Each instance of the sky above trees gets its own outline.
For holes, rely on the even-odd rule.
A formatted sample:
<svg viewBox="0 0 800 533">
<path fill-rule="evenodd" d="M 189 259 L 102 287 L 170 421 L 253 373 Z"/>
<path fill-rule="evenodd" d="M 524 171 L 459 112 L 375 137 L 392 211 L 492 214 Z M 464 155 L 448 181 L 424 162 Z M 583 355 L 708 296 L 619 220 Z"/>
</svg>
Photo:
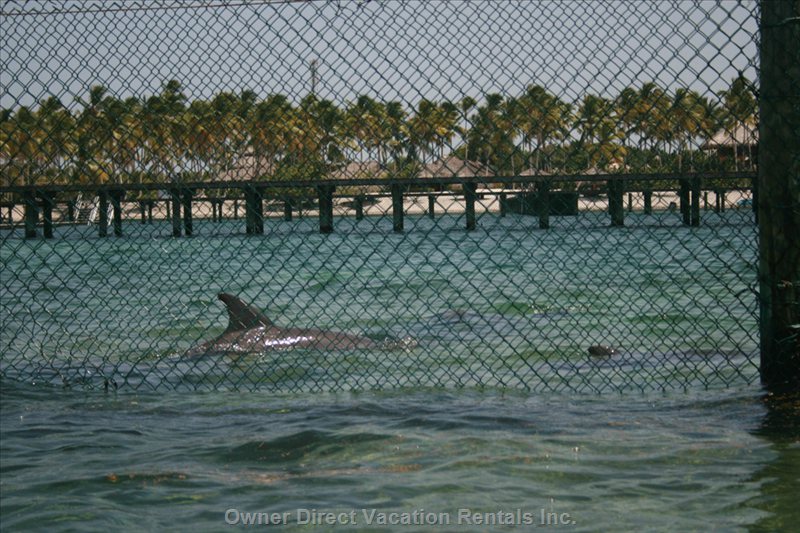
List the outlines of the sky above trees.
<svg viewBox="0 0 800 533">
<path fill-rule="evenodd" d="M 157 93 L 165 79 L 179 79 L 189 100 L 210 98 L 219 91 L 253 90 L 261 97 L 277 92 L 296 104 L 312 91 L 310 61 L 317 61 L 317 96 L 342 104 L 363 95 L 385 101 L 401 101 L 414 107 L 421 98 L 455 101 L 467 96 L 478 100 L 490 93 L 516 95 L 532 84 L 542 86 L 571 104 L 589 93 L 611 98 L 627 87 L 651 81 L 671 91 L 682 86 L 706 95 L 723 89 L 740 71 L 750 79 L 756 80 L 757 2 L 753 2 L 621 1 L 435 1 L 415 2 L 339 0 L 312 2 L 226 2 L 184 1 L 184 8 L 174 9 L 175 2 L 9 2 L 2 5 L 0 56 L 3 88 L 0 107 L 31 106 L 45 95 L 56 95 L 68 106 L 90 86 L 102 85 L 119 98 Z"/>
</svg>

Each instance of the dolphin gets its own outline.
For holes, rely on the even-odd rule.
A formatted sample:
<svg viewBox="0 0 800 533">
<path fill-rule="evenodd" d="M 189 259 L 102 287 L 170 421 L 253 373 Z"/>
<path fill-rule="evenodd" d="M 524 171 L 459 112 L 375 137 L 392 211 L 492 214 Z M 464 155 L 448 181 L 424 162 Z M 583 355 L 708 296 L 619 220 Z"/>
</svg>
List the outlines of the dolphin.
<svg viewBox="0 0 800 533">
<path fill-rule="evenodd" d="M 237 297 L 226 293 L 219 293 L 218 298 L 225 304 L 229 319 L 227 329 L 215 339 L 196 346 L 187 351 L 184 356 L 189 358 L 212 354 L 231 354 L 240 355 L 250 353 L 263 353 L 271 350 L 291 348 L 307 348 L 327 351 L 381 348 L 394 348 L 397 341 L 381 342 L 365 337 L 339 332 L 308 328 L 284 328 L 276 325 L 260 311 Z M 400 342 L 396 347 L 403 347 Z"/>
</svg>

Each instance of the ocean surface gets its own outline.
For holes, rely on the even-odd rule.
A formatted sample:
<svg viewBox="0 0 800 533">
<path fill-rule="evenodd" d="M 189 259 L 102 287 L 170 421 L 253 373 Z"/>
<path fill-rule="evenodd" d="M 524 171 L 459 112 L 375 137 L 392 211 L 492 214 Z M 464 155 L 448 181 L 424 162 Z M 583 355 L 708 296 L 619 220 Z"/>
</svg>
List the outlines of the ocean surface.
<svg viewBox="0 0 800 533">
<path fill-rule="evenodd" d="M 336 219 L 333 235 L 319 235 L 315 219 L 267 220 L 264 236 L 243 236 L 242 221 L 195 221 L 195 237 L 173 239 L 169 223 L 123 225 L 124 238 L 98 238 L 93 227 L 59 227 L 53 240 L 23 240 L 19 229 L 0 233 L 2 336 L 0 359 L 0 525 L 3 530 L 209 530 L 277 526 L 283 530 L 470 531 L 552 528 L 575 530 L 790 531 L 800 520 L 795 500 L 800 476 L 798 400 L 769 398 L 759 389 L 755 289 L 755 227 L 750 213 L 705 214 L 700 228 L 684 228 L 674 214 L 628 215 L 626 228 L 609 228 L 601 213 L 554 219 L 551 231 L 539 231 L 532 217 L 483 215 L 475 232 L 464 232 L 462 216 L 407 217 L 405 234 L 393 234 L 390 218 Z M 225 330 L 227 320 L 217 292 L 232 292 L 260 308 L 279 325 L 330 329 L 392 342 L 408 340 L 400 349 L 327 352 L 294 349 L 187 361 L 181 354 Z M 608 344 L 620 350 L 613 358 L 595 359 L 585 353 L 594 344 Z"/>
<path fill-rule="evenodd" d="M 772 406 L 755 387 L 685 393 L 582 395 L 425 390 L 280 396 L 258 392 L 223 392 L 112 394 L 36 387 L 4 379 L 0 384 L 0 459 L 0 527 L 5 531 L 34 530 L 62 531 L 155 530 L 215 531 L 246 527 L 266 514 L 284 531 L 445 531 L 528 530 L 548 527 L 579 531 L 795 531 L 800 517 L 796 499 L 800 489 L 800 401 Z M 507 521 L 485 526 L 499 512 Z M 382 514 L 387 525 L 376 522 Z"/>
</svg>

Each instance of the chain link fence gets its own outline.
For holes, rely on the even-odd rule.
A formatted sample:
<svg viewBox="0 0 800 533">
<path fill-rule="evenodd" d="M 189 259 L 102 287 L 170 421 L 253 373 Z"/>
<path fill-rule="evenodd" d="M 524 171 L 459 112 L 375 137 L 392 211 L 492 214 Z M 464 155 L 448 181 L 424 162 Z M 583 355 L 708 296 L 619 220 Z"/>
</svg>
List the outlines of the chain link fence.
<svg viewBox="0 0 800 533">
<path fill-rule="evenodd" d="M 2 260 L 0 376 L 72 387 L 135 389 L 264 389 L 282 392 L 342 391 L 406 387 L 477 387 L 592 392 L 724 386 L 758 381 L 757 222 L 753 187 L 757 154 L 757 5 L 752 2 L 572 2 L 216 1 L 86 2 L 6 2 L 0 15 L 0 256 Z"/>
</svg>

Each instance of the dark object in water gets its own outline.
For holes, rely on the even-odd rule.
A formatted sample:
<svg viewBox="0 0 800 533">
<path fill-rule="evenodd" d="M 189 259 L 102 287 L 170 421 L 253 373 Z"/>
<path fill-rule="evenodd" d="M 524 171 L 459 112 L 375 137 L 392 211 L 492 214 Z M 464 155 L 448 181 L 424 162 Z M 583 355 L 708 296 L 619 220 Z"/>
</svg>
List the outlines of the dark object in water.
<svg viewBox="0 0 800 533">
<path fill-rule="evenodd" d="M 614 355 L 618 353 L 616 349 L 610 346 L 604 345 L 593 345 L 588 348 L 589 355 L 599 357 L 609 357 Z"/>
</svg>

